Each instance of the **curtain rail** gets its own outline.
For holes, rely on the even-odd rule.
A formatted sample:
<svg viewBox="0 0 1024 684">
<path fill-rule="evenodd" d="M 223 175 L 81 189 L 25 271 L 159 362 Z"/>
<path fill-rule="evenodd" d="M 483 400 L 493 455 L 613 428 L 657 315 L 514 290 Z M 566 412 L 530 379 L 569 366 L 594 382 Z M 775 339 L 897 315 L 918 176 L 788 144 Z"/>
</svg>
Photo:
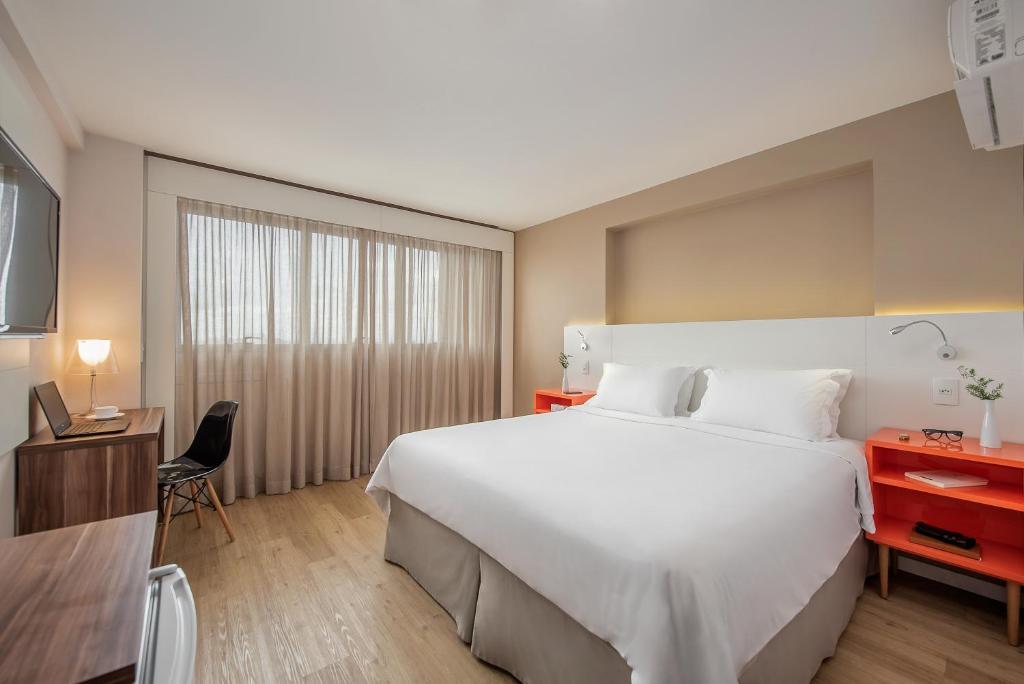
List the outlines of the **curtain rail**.
<svg viewBox="0 0 1024 684">
<path fill-rule="evenodd" d="M 144 149 L 144 156 L 162 159 L 209 169 L 296 188 L 395 209 L 443 219 L 455 221 L 505 232 L 514 232 L 496 225 L 458 217 L 437 213 L 356 195 L 286 180 L 185 158 L 170 155 Z"/>
</svg>

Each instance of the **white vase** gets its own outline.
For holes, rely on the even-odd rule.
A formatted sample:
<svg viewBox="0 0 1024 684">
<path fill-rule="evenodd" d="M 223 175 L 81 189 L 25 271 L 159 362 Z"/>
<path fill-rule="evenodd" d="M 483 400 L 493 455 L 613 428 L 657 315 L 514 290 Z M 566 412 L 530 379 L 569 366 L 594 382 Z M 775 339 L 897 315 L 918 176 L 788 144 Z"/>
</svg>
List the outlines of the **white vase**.
<svg viewBox="0 0 1024 684">
<path fill-rule="evenodd" d="M 994 400 L 982 400 L 985 410 L 981 428 L 980 439 L 980 445 L 985 448 L 1001 448 L 1002 444 L 994 413 Z"/>
<path fill-rule="evenodd" d="M 569 388 L 568 374 L 567 369 L 563 368 L 563 373 L 561 389 L 562 393 L 568 393 L 570 386 Z"/>
</svg>

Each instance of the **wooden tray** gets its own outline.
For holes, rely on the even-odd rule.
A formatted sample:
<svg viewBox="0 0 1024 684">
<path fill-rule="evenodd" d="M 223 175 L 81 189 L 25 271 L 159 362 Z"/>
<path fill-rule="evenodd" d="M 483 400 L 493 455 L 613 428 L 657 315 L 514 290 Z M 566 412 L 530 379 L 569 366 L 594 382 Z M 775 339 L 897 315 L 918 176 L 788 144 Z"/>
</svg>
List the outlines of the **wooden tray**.
<svg viewBox="0 0 1024 684">
<path fill-rule="evenodd" d="M 981 560 L 981 549 L 980 544 L 976 544 L 972 549 L 964 549 L 921 534 L 912 529 L 909 534 L 910 541 L 921 545 L 977 560 Z"/>
</svg>

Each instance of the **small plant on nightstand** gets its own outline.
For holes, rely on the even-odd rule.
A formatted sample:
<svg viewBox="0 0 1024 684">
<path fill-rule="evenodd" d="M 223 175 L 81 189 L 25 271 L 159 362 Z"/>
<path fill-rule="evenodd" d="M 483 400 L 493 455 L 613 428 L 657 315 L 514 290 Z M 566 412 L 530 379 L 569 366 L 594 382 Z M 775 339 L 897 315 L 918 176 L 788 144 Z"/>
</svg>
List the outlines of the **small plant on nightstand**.
<svg viewBox="0 0 1024 684">
<path fill-rule="evenodd" d="M 1002 444 L 993 410 L 994 401 L 1001 398 L 1003 394 L 1004 383 L 991 378 L 978 375 L 976 369 L 962 365 L 957 368 L 967 384 L 965 388 L 970 395 L 975 397 L 982 401 L 985 409 L 980 436 L 980 443 L 982 447 L 991 448 L 1001 448 Z"/>
<path fill-rule="evenodd" d="M 570 355 L 565 354 L 564 352 L 560 352 L 559 357 L 559 362 L 563 370 L 561 390 L 564 393 L 568 393 L 569 387 L 567 371 L 569 364 Z"/>
</svg>

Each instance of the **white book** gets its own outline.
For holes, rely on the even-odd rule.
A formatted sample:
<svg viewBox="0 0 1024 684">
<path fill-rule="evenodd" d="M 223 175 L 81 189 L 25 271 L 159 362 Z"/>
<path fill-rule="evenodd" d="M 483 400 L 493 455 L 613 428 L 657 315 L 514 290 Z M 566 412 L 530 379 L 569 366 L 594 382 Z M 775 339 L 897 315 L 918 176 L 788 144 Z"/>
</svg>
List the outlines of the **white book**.
<svg viewBox="0 0 1024 684">
<path fill-rule="evenodd" d="M 941 488 L 974 487 L 988 485 L 987 479 L 959 472 L 943 470 L 931 470 L 929 471 L 913 471 L 904 473 L 906 477 L 934 487 Z"/>
</svg>

